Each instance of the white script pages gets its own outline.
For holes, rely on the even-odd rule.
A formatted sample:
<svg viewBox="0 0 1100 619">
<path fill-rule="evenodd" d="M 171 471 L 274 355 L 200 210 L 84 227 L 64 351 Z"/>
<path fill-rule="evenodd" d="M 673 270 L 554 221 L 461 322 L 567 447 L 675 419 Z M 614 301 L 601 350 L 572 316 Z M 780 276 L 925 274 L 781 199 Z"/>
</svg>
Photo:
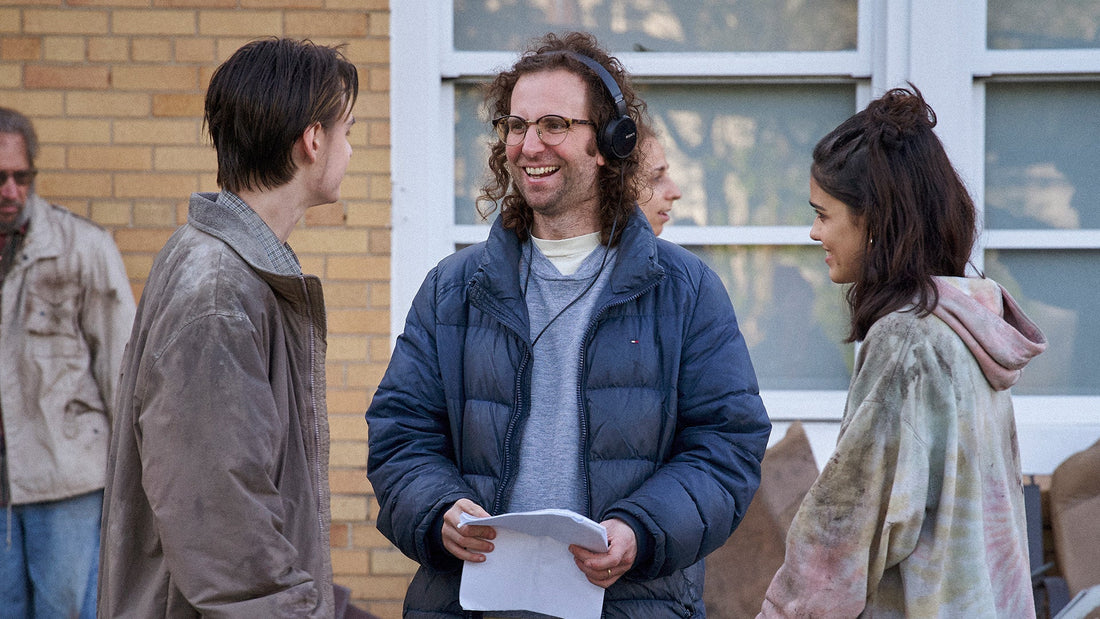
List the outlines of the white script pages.
<svg viewBox="0 0 1100 619">
<path fill-rule="evenodd" d="M 465 562 L 460 585 L 460 604 L 464 610 L 527 610 L 556 616 L 583 619 L 601 617 L 604 589 L 589 582 L 576 565 L 567 546 L 575 544 L 596 552 L 607 552 L 607 530 L 600 524 L 570 510 L 547 509 L 536 511 L 504 514 L 492 517 L 478 518 L 463 514 L 459 525 L 474 524 L 494 527 L 497 534 L 492 552 L 486 553 L 486 561 L 481 563 Z"/>
</svg>

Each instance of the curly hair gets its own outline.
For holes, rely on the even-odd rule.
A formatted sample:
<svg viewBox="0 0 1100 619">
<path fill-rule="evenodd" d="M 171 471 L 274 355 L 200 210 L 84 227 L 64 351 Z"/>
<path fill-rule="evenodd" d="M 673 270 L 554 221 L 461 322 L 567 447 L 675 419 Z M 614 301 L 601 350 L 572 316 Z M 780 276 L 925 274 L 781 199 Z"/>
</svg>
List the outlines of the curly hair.
<svg viewBox="0 0 1100 619">
<path fill-rule="evenodd" d="M 963 276 L 977 235 L 974 203 L 933 129 L 936 124 L 936 114 L 911 82 L 908 88 L 892 89 L 822 138 L 814 148 L 811 176 L 824 191 L 844 203 L 866 226 L 867 237 L 860 272 L 846 296 L 852 314 L 848 341 L 862 340 L 877 319 L 912 304 L 921 315 L 929 313 L 939 301 L 932 276 Z"/>
<path fill-rule="evenodd" d="M 589 68 L 574 58 L 554 52 L 569 51 L 592 58 L 608 70 L 619 86 L 630 116 L 641 128 L 646 104 L 637 96 L 628 76 L 618 60 L 601 49 L 593 35 L 581 32 L 569 32 L 560 36 L 550 33 L 532 43 L 510 70 L 500 73 L 486 89 L 486 104 L 493 118 L 509 114 L 512 93 L 520 77 L 533 73 L 563 69 L 580 76 L 586 85 L 590 119 L 601 128 L 617 115 L 616 108 L 599 77 Z M 628 157 L 621 159 L 606 158 L 606 163 L 598 170 L 599 218 L 601 229 L 601 242 L 610 246 L 618 242 L 619 231 L 611 238 L 612 229 L 622 230 L 629 215 L 633 212 L 640 187 L 640 149 L 636 148 Z M 477 200 L 479 213 L 486 218 L 500 206 L 503 227 L 515 232 L 522 242 L 528 238 L 533 224 L 533 211 L 521 194 L 515 189 L 508 171 L 505 144 L 495 139 L 489 157 L 490 177 L 482 187 Z"/>
</svg>

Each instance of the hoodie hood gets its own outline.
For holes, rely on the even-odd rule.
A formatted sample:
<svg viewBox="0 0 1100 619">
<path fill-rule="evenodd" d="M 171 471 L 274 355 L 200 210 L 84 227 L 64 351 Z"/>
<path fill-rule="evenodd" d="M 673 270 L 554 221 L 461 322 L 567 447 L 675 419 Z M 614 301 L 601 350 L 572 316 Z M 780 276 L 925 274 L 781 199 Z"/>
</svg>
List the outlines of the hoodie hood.
<svg viewBox="0 0 1100 619">
<path fill-rule="evenodd" d="M 978 362 L 987 380 L 994 389 L 1000 391 L 1010 388 L 1019 380 L 1022 370 L 1030 360 L 1044 351 L 1048 342 L 1037 325 L 1026 316 L 1012 297 L 1002 286 L 989 279 L 950 277 L 934 277 L 940 300 L 932 313 L 949 325 L 965 343 Z"/>
</svg>

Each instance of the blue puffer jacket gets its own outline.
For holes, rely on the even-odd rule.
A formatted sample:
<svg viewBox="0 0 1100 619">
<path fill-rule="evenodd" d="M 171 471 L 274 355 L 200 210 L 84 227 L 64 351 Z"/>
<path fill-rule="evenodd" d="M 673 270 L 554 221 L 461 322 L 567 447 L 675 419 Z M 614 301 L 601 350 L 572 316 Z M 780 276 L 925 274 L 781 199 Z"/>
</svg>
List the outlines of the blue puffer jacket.
<svg viewBox="0 0 1100 619">
<path fill-rule="evenodd" d="M 588 448 L 582 471 L 588 484 L 588 517 L 598 521 L 617 516 L 633 526 L 646 555 L 605 594 L 605 617 L 702 617 L 703 557 L 724 543 L 746 510 L 759 482 L 760 464 L 771 428 L 758 392 L 756 378 L 727 293 L 716 275 L 689 251 L 655 238 L 638 210 L 624 231 L 610 280 L 596 306 L 581 355 L 578 397 L 582 405 L 581 429 Z M 514 481 L 525 416 L 529 413 L 531 340 L 526 307 L 519 285 L 520 244 L 515 234 L 502 228 L 498 218 L 487 241 L 454 253 L 431 271 L 415 299 L 387 371 L 366 415 L 369 425 L 368 475 L 379 501 L 378 529 L 420 567 L 408 591 L 404 608 L 406 617 L 455 617 L 464 614 L 457 602 L 461 563 L 441 546 L 442 514 L 459 498 L 469 498 L 494 514 L 503 512 L 506 493 Z"/>
</svg>

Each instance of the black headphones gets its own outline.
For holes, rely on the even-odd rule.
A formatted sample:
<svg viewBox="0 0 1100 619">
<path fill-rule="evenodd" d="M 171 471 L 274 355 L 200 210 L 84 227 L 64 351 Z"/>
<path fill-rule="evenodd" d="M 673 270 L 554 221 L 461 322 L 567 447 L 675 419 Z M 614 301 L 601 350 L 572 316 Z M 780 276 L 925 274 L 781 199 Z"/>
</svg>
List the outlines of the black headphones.
<svg viewBox="0 0 1100 619">
<path fill-rule="evenodd" d="M 566 50 L 560 50 L 560 53 L 576 60 L 587 66 L 599 77 L 615 106 L 618 116 L 609 120 L 605 126 L 596 130 L 597 145 L 600 152 L 606 158 L 619 160 L 627 158 L 633 150 L 637 142 L 637 127 L 635 121 L 629 116 L 623 94 L 615 80 L 608 70 L 595 60 L 585 55 Z"/>
</svg>

